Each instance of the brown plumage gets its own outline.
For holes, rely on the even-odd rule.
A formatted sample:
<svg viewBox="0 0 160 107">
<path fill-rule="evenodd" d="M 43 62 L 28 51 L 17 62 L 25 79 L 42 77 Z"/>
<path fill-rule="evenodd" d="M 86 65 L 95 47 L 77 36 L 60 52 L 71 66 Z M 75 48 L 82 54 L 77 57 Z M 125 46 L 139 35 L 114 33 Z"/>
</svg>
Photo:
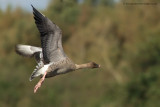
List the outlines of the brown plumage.
<svg viewBox="0 0 160 107">
<path fill-rule="evenodd" d="M 35 22 L 40 33 L 41 40 L 41 44 L 42 48 L 38 47 L 31 46 L 27 45 L 17 45 L 16 48 L 16 52 L 21 55 L 23 56 L 30 57 L 34 56 L 38 65 L 37 64 L 36 68 L 31 75 L 30 79 L 29 79 L 30 81 L 36 77 L 41 76 L 41 78 L 37 84 L 34 89 L 34 93 L 36 93 L 36 92 L 41 85 L 45 78 L 53 77 L 54 76 L 67 73 L 75 70 L 87 68 L 98 68 L 101 66 L 93 62 L 77 65 L 79 64 L 74 64 L 71 59 L 69 59 L 65 53 L 64 53 L 61 40 L 62 36 L 62 32 L 60 28 L 55 24 L 49 20 L 49 19 L 39 12 L 38 12 L 32 5 Z"/>
</svg>

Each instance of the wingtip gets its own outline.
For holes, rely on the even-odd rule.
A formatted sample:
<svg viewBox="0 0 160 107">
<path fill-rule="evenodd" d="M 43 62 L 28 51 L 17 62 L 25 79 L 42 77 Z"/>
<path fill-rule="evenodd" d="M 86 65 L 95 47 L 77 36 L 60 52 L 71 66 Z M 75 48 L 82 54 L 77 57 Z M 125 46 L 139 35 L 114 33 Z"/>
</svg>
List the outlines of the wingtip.
<svg viewBox="0 0 160 107">
<path fill-rule="evenodd" d="M 33 10 L 33 14 L 36 15 L 37 13 L 37 15 L 45 17 L 45 15 L 44 15 L 40 12 L 31 4 L 31 6 Z"/>
<path fill-rule="evenodd" d="M 31 4 L 31 6 L 34 12 L 36 10 L 34 6 Z"/>
<path fill-rule="evenodd" d="M 22 45 L 18 44 L 16 45 L 15 46 L 15 52 L 20 55 L 22 55 L 22 53 L 20 51 L 20 46 Z"/>
<path fill-rule="evenodd" d="M 15 52 L 18 53 L 18 46 L 20 45 L 15 45 Z"/>
<path fill-rule="evenodd" d="M 31 3 L 31 7 L 34 8 L 32 4 Z"/>
</svg>

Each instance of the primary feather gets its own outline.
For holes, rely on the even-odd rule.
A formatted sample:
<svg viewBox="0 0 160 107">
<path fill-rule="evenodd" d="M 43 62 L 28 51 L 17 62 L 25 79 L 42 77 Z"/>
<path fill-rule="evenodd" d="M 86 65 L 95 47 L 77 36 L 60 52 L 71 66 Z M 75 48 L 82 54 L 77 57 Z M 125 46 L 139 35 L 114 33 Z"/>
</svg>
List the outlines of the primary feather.
<svg viewBox="0 0 160 107">
<path fill-rule="evenodd" d="M 21 44 L 15 46 L 17 47 L 15 48 L 17 53 L 20 55 L 27 57 L 30 57 L 35 56 L 33 55 L 37 52 L 41 52 L 42 50 L 42 48 L 38 47 L 31 46 L 27 45 L 19 45 Z"/>
<path fill-rule="evenodd" d="M 32 6 L 33 7 L 33 11 L 35 22 L 40 33 L 41 41 L 42 52 L 43 54 L 44 63 L 49 64 L 47 63 L 54 62 L 59 62 L 57 61 L 62 60 L 67 57 L 66 56 L 63 50 L 62 45 L 62 40 L 61 42 L 62 36 L 62 32 L 60 28 L 49 19 L 43 15 L 43 14 L 38 11 Z"/>
</svg>

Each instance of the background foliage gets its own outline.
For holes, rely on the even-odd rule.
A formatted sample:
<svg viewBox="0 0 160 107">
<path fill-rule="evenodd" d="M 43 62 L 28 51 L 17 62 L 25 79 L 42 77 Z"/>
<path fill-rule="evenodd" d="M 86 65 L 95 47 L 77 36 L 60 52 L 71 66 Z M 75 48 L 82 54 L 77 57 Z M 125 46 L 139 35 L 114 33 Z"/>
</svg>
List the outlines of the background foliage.
<svg viewBox="0 0 160 107">
<path fill-rule="evenodd" d="M 80 63 L 94 61 L 101 65 L 101 69 L 87 70 L 83 70 L 63 75 L 48 79 L 47 78 L 37 94 L 33 94 L 33 88 L 39 79 L 39 77 L 32 82 L 29 82 L 28 79 L 36 64 L 33 59 L 25 58 L 18 56 L 15 52 L 15 44 L 26 44 L 40 46 L 39 33 L 34 22 L 32 14 L 23 11 L 19 8 L 13 11 L 9 8 L 5 11 L 0 11 L 0 32 L 1 37 L 0 44 L 0 69 L 1 67 L 0 76 L 0 107 L 45 107 L 115 107 L 159 107 L 160 105 L 159 99 L 160 99 L 160 54 L 160 5 L 138 5 L 134 6 L 128 5 L 123 5 L 123 1 L 115 2 L 111 0 L 85 0 L 81 3 L 78 3 L 77 0 L 53 0 L 45 11 L 40 11 L 57 24 L 63 31 L 63 42 L 64 50 L 75 63 Z M 143 2 L 156 2 L 152 0 L 149 1 L 145 0 L 140 0 Z"/>
</svg>

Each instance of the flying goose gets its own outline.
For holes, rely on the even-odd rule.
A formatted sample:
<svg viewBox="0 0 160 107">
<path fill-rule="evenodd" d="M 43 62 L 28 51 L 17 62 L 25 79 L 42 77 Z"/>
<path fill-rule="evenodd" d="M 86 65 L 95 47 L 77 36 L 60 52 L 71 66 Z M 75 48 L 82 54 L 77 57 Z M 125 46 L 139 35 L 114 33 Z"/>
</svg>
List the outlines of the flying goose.
<svg viewBox="0 0 160 107">
<path fill-rule="evenodd" d="M 38 89 L 39 88 L 40 88 L 45 78 L 53 77 L 54 76 L 67 73 L 75 70 L 87 68 L 98 68 L 101 66 L 93 62 L 91 62 L 83 64 L 77 65 L 79 64 L 74 64 L 71 59 L 67 57 L 67 56 L 64 52 L 62 45 L 62 40 L 61 42 L 62 36 L 62 32 L 60 28 L 49 19 L 37 10 L 31 5 L 33 9 L 33 13 L 36 25 L 40 33 L 41 43 L 41 47 L 43 48 L 33 46 L 25 45 L 16 45 L 16 52 L 20 55 L 27 57 L 35 57 L 35 59 L 37 63 L 37 65 L 30 77 L 29 80 L 31 81 L 36 77 L 41 76 L 41 78 L 34 88 L 34 93 L 36 93 Z"/>
</svg>

